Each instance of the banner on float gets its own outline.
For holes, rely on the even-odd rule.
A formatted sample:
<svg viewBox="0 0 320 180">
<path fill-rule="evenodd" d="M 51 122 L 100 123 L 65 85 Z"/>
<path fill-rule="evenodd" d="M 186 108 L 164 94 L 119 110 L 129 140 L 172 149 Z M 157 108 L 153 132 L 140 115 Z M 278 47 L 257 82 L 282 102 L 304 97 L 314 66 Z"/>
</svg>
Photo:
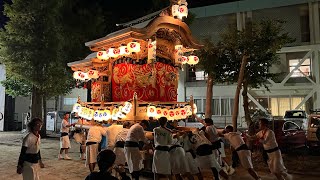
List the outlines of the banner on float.
<svg viewBox="0 0 320 180">
<path fill-rule="evenodd" d="M 4 129 L 4 118 L 5 102 L 5 89 L 0 83 L 0 131 L 3 131 Z M 6 76 L 5 78 L 5 66 L 0 64 L 0 81 L 1 81 L 5 80 Z"/>
</svg>

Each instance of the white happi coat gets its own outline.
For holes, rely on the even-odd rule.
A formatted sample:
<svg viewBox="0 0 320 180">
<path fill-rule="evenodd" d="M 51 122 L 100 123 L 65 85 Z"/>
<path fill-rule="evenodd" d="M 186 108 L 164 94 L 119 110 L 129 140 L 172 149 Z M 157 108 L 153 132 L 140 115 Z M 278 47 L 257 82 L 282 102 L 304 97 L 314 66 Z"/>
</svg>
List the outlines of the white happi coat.
<svg viewBox="0 0 320 180">
<path fill-rule="evenodd" d="M 171 174 L 170 157 L 170 155 L 168 151 L 156 150 L 154 152 L 152 169 L 154 173 L 160 174 L 164 174 L 168 175 Z M 154 131 L 154 141 L 155 147 L 160 146 L 166 146 L 169 148 L 172 142 L 172 133 L 170 132 L 166 129 L 161 127 L 156 127 L 158 128 L 154 128 L 153 133 Z"/>
<path fill-rule="evenodd" d="M 134 171 L 140 171 L 143 167 L 143 160 L 142 156 L 138 147 L 124 147 L 124 151 L 126 159 L 128 166 L 129 172 L 131 173 Z M 130 141 L 134 142 L 139 143 L 139 141 L 147 142 L 147 139 L 146 139 L 143 127 L 138 123 L 137 123 L 130 127 L 126 139 L 126 141 Z"/>
<path fill-rule="evenodd" d="M 203 169 L 208 169 L 215 168 L 219 171 L 218 172 L 221 170 L 221 166 L 218 164 L 217 160 L 213 154 L 209 154 L 211 155 L 201 156 L 197 155 L 196 158 L 197 161 L 200 168 Z M 194 133 L 191 139 L 191 143 L 193 144 L 193 149 L 196 151 L 198 147 L 205 144 L 210 145 L 211 145 L 211 142 L 205 137 L 205 133 L 201 130 L 201 131 Z"/>
<path fill-rule="evenodd" d="M 87 145 L 86 148 L 86 165 L 90 164 L 91 163 L 96 163 L 97 161 L 98 149 L 100 141 L 101 143 L 102 136 L 106 134 L 106 127 L 98 126 L 93 126 L 89 128 L 87 139 L 87 143 L 90 142 L 96 142 L 96 144 Z"/>
<path fill-rule="evenodd" d="M 29 154 L 37 154 L 40 150 L 40 136 L 38 137 L 32 133 L 30 132 L 24 137 L 23 141 L 22 146 L 27 147 L 26 153 Z M 24 160 L 23 166 L 22 177 L 23 175 L 23 180 L 39 180 L 39 171 L 40 167 L 39 163 L 32 163 L 25 161 Z"/>
<path fill-rule="evenodd" d="M 200 173 L 199 168 L 197 162 L 195 158 L 193 158 L 192 153 L 189 151 L 192 151 L 192 145 L 190 141 L 188 136 L 183 136 L 182 141 L 182 145 L 185 152 L 186 166 L 186 172 L 190 172 L 192 174 L 196 174 Z"/>
<path fill-rule="evenodd" d="M 286 168 L 285 168 L 280 150 L 278 150 L 271 153 L 267 153 L 268 155 L 268 165 L 271 172 L 272 173 L 282 173 L 286 172 Z M 256 135 L 259 140 L 260 138 L 260 142 L 262 143 L 265 150 L 269 150 L 278 147 L 278 145 L 276 141 L 275 135 L 273 131 L 269 129 L 265 129 L 267 130 L 262 130 L 257 133 Z"/>
<path fill-rule="evenodd" d="M 224 134 L 225 139 L 229 141 L 231 146 L 236 150 L 236 149 L 245 144 L 244 140 L 242 139 L 241 134 L 240 132 L 231 132 Z M 240 162 L 243 167 L 247 169 L 252 168 L 253 168 L 253 166 L 251 156 L 251 151 L 249 150 L 238 150 L 237 153 L 239 157 Z"/>
<path fill-rule="evenodd" d="M 115 155 L 116 153 L 116 157 L 115 164 L 118 165 L 125 165 L 126 161 L 124 150 L 124 148 L 119 147 L 115 147 L 114 150 Z M 116 137 L 116 142 L 119 141 L 125 141 L 128 133 L 129 129 L 123 128 Z"/>
<path fill-rule="evenodd" d="M 67 136 L 60 137 L 60 148 L 71 148 L 70 142 L 69 135 L 65 135 Z M 60 132 L 63 133 L 69 133 L 70 128 L 66 126 L 69 125 L 70 125 L 68 121 L 64 119 L 63 119 L 61 123 L 61 125 Z"/>
<path fill-rule="evenodd" d="M 186 154 L 185 151 L 182 146 L 183 141 L 183 137 L 178 137 L 173 139 L 172 146 L 178 145 L 182 147 L 177 147 L 169 151 L 170 157 L 170 161 L 172 170 L 172 174 L 184 174 L 190 171 L 187 164 Z"/>
<path fill-rule="evenodd" d="M 116 137 L 120 132 L 121 130 L 122 132 L 123 127 L 122 125 L 118 125 L 114 123 L 115 124 L 113 124 L 107 128 L 106 134 L 107 142 L 107 149 L 112 150 L 113 150 L 116 142 Z"/>
</svg>

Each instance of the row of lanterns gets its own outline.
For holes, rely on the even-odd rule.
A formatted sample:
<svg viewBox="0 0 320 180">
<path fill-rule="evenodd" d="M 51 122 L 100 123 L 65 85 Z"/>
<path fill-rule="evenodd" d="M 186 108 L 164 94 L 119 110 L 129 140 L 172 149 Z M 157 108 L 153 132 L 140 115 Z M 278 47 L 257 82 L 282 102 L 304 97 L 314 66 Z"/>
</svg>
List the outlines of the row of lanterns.
<svg viewBox="0 0 320 180">
<path fill-rule="evenodd" d="M 191 105 L 187 105 L 183 107 L 181 106 L 182 107 L 171 108 L 169 109 L 158 106 L 150 105 L 147 108 L 147 116 L 149 117 L 153 117 L 157 119 L 161 117 L 167 117 L 168 120 L 175 120 L 186 119 L 189 115 L 190 117 L 193 113 L 197 113 L 197 108 L 195 104 L 193 106 L 193 112 Z"/>
<path fill-rule="evenodd" d="M 100 122 L 110 120 L 110 119 L 115 120 L 119 120 L 125 118 L 127 114 L 131 111 L 132 107 L 132 103 L 128 102 L 125 102 L 124 105 L 120 105 L 119 107 L 113 107 L 112 110 L 107 109 L 101 110 L 94 110 L 86 107 L 82 107 L 79 103 L 74 104 L 73 108 L 73 112 L 79 113 L 78 114 L 78 116 L 88 120 L 92 120 L 93 119 Z"/>
<path fill-rule="evenodd" d="M 78 113 L 78 116 L 88 120 L 92 120 L 93 119 L 96 121 L 102 122 L 103 121 L 107 121 L 111 119 L 114 120 L 120 120 L 126 117 L 127 114 L 131 111 L 132 107 L 133 106 L 131 102 L 125 102 L 124 104 L 119 106 L 120 107 L 113 107 L 112 110 L 108 109 L 98 110 L 94 110 L 86 107 L 80 106 L 82 105 L 78 103 L 74 104 L 73 108 L 73 112 Z M 192 108 L 191 105 L 187 105 L 183 107 L 171 108 L 170 109 L 163 107 L 151 105 L 148 106 L 146 110 L 147 116 L 150 117 L 158 118 L 163 117 L 167 117 L 168 120 L 176 120 L 185 119 L 193 113 L 198 113 L 197 112 L 197 108 L 195 104 L 193 106 L 193 112 L 192 113 Z"/>
<path fill-rule="evenodd" d="M 77 80 L 81 80 L 83 81 L 92 79 L 96 79 L 99 78 L 99 71 L 95 70 L 89 70 L 88 72 L 76 71 L 73 73 L 73 78 Z"/>
<path fill-rule="evenodd" d="M 179 63 L 184 64 L 194 65 L 198 64 L 199 60 L 199 58 L 198 57 L 194 55 L 184 56 L 183 51 L 182 52 L 183 46 L 181 45 L 175 45 L 175 61 Z"/>
<path fill-rule="evenodd" d="M 122 45 L 118 48 L 110 48 L 105 51 L 98 51 L 97 54 L 97 58 L 103 60 L 108 60 L 110 58 L 117 58 L 119 56 L 123 56 L 128 55 L 132 53 L 135 53 L 140 52 L 140 43 L 136 42 L 130 42 L 126 45 Z"/>
</svg>

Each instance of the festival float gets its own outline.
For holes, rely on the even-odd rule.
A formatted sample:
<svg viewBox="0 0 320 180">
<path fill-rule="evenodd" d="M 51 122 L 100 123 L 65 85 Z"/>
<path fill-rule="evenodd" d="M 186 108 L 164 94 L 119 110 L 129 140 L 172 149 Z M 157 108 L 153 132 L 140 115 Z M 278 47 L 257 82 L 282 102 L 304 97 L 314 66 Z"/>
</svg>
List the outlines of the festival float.
<svg viewBox="0 0 320 180">
<path fill-rule="evenodd" d="M 148 120 L 150 117 L 157 118 L 164 116 L 171 120 L 176 120 L 185 119 L 196 111 L 196 106 L 193 104 L 192 97 L 190 102 L 177 102 L 177 90 L 178 86 L 179 72 L 185 64 L 193 66 L 199 62 L 199 58 L 193 53 L 203 46 L 192 37 L 191 32 L 187 24 L 183 21 L 188 15 L 187 1 L 172 1 L 170 6 L 162 10 L 150 17 L 133 22 L 123 29 L 109 34 L 107 36 L 85 43 L 85 45 L 93 52 L 82 60 L 69 63 L 67 64 L 74 71 L 73 76 L 78 83 L 86 83 L 88 87 L 91 87 L 91 102 L 85 102 L 80 100 L 74 105 L 73 109 L 79 116 L 89 120 L 94 120 L 100 122 L 104 122 L 109 120 L 130 121 Z"/>
</svg>

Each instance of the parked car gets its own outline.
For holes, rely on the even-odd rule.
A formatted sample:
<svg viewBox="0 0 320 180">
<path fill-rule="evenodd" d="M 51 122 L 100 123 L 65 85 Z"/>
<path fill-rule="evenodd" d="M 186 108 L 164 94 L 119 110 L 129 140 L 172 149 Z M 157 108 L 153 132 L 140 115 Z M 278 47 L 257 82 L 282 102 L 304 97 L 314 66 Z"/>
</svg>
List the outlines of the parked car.
<svg viewBox="0 0 320 180">
<path fill-rule="evenodd" d="M 303 110 L 289 110 L 285 112 L 284 120 L 286 121 L 290 121 L 294 122 L 300 127 L 304 130 L 306 131 L 307 130 L 308 122 L 308 118 L 307 113 Z"/>
<path fill-rule="evenodd" d="M 307 142 L 308 146 L 320 146 L 320 114 L 315 114 L 317 113 L 310 115 L 308 120 L 307 137 Z"/>
<path fill-rule="evenodd" d="M 273 130 L 275 134 L 278 145 L 281 150 L 285 152 L 286 151 L 293 149 L 304 147 L 306 146 L 306 142 L 307 142 L 305 131 L 301 129 L 302 128 L 295 123 L 296 122 L 280 120 L 275 120 L 273 121 L 269 121 L 269 128 Z M 262 144 L 258 143 L 254 143 L 253 148 L 261 148 Z M 255 132 L 256 134 L 259 130 L 258 122 L 256 122 L 255 128 Z M 246 141 L 246 136 L 244 135 L 248 132 L 246 131 L 245 131 L 243 136 Z"/>
</svg>

